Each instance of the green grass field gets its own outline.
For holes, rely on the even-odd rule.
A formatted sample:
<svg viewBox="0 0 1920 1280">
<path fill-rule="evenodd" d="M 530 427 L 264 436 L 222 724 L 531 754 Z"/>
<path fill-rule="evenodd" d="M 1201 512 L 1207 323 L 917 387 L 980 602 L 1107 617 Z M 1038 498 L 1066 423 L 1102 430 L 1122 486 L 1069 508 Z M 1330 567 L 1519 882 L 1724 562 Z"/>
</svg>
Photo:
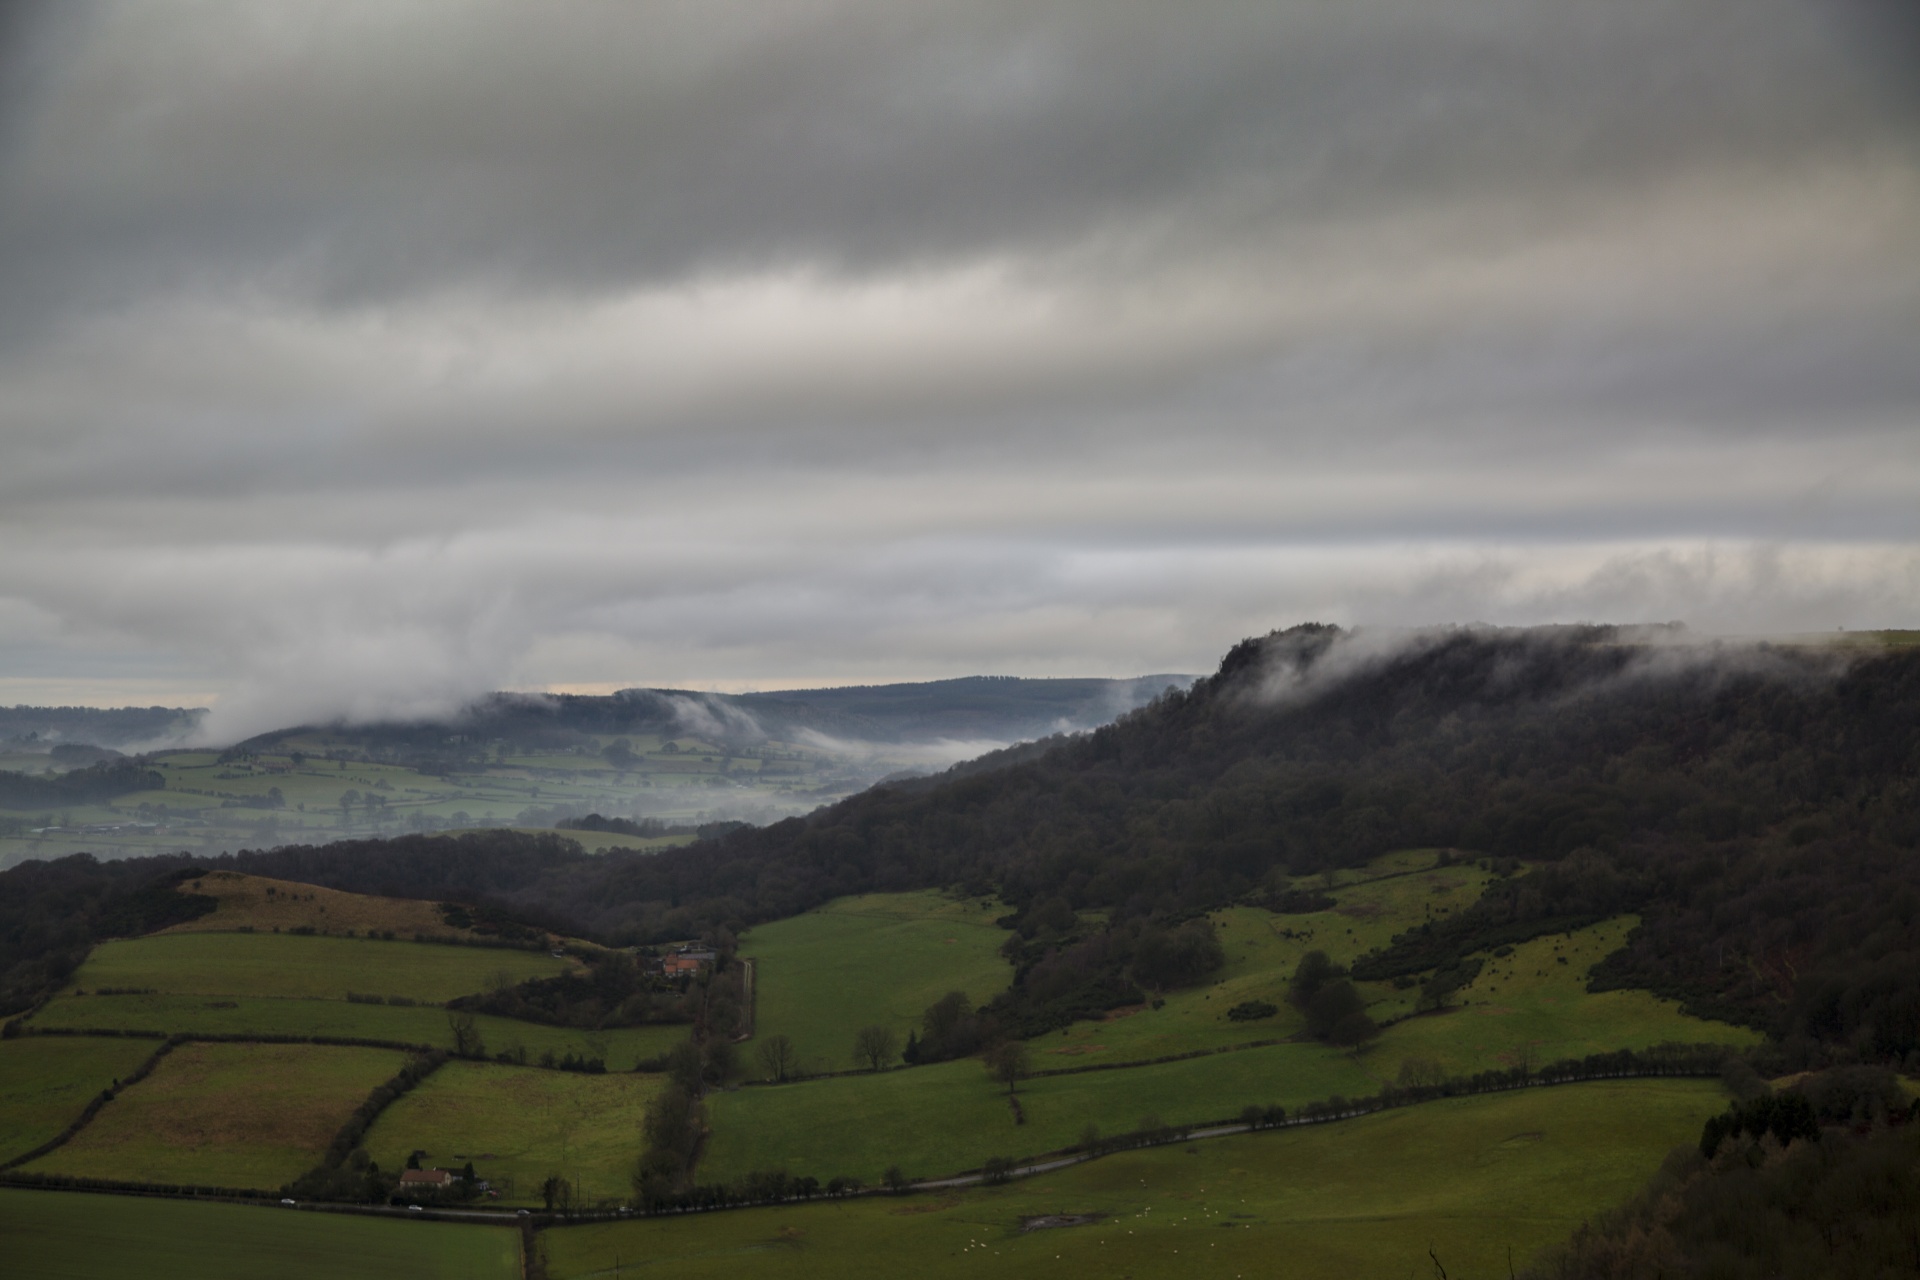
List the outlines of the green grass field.
<svg viewBox="0 0 1920 1280">
<path fill-rule="evenodd" d="M 34 1017 L 32 1025 L 54 1029 L 159 1031 L 219 1035 L 294 1035 L 371 1039 L 453 1048 L 453 1039 L 445 1010 L 436 1006 L 385 1006 L 338 1001 L 248 997 L 229 999 L 173 995 L 65 996 L 56 998 Z M 605 1057 L 611 1069 L 630 1069 L 638 1060 L 655 1058 L 689 1036 L 688 1026 L 664 1025 L 593 1032 L 542 1025 L 481 1014 L 474 1017 L 488 1053 L 495 1054 L 521 1047 L 535 1060 L 544 1052 Z"/>
<path fill-rule="evenodd" d="M 1337 907 L 1316 913 L 1279 915 L 1256 907 L 1235 907 L 1211 913 L 1228 961 L 1212 985 L 1164 994 L 1162 1009 L 1141 1008 L 1104 1023 L 1077 1023 L 1064 1038 L 1049 1037 L 1032 1045 L 1045 1066 L 1143 1059 L 1291 1035 L 1303 1029 L 1301 1019 L 1284 1003 L 1287 984 L 1302 955 L 1319 948 L 1344 965 L 1430 917 L 1457 911 L 1477 899 L 1490 876 L 1469 863 L 1436 869 L 1431 853 L 1389 854 L 1367 868 L 1373 878 L 1334 888 Z M 1279 1015 L 1259 1022 L 1233 1023 L 1224 1017 L 1228 1008 L 1251 999 L 1278 1005 Z M 1392 989 L 1383 984 L 1367 991 L 1376 1000 L 1392 996 Z M 1408 874 L 1409 861 L 1421 868 Z"/>
<path fill-rule="evenodd" d="M 1726 1103 L 1717 1085 L 1690 1081 L 1618 1081 L 1452 1100 L 1328 1125 L 1127 1153 L 1002 1187 L 597 1225 L 544 1232 L 540 1238 L 554 1280 L 598 1280 L 620 1271 L 699 1278 L 924 1277 L 1286 1277 L 1303 1280 L 1432 1275 L 1429 1246 L 1455 1278 L 1505 1276 L 1510 1248 L 1515 1266 L 1637 1190 L 1671 1147 L 1696 1139 L 1702 1121 Z M 1062 1229 L 1022 1231 L 1023 1219 L 1047 1214 L 1085 1214 L 1096 1221 Z"/>
<path fill-rule="evenodd" d="M 993 1082 L 976 1060 L 784 1085 L 746 1088 L 709 1097 L 711 1135 L 698 1173 L 701 1181 L 731 1181 L 757 1170 L 782 1168 L 822 1179 L 846 1174 L 874 1182 L 888 1165 L 898 1163 L 913 1177 L 932 1176 L 978 1166 L 990 1157 L 1039 1153 L 1076 1143 L 1089 1122 L 1110 1134 L 1134 1129 L 1150 1114 L 1170 1124 L 1233 1118 L 1247 1104 L 1292 1106 L 1338 1093 L 1353 1097 L 1372 1092 L 1373 1080 L 1352 1057 L 1308 1044 L 1285 1044 L 1176 1062 L 1027 1080 L 1018 1091 L 1027 1122 L 1016 1125 L 1004 1087 Z"/>
<path fill-rule="evenodd" d="M 1482 953 L 1486 967 L 1449 1013 L 1409 1018 L 1389 1027 L 1363 1054 L 1364 1065 L 1382 1084 L 1394 1081 L 1405 1058 L 1418 1057 L 1435 1062 L 1449 1074 L 1464 1074 L 1529 1061 L 1536 1064 L 1620 1048 L 1642 1048 L 1665 1042 L 1755 1043 L 1760 1038 L 1751 1030 L 1683 1015 L 1677 1004 L 1642 991 L 1587 992 L 1590 967 L 1620 946 L 1637 921 L 1626 915 L 1568 935 L 1555 935 L 1521 944 L 1505 959 Z M 1215 986 L 1170 994 L 1163 1009 L 1122 1010 L 1105 1022 L 1077 1023 L 1061 1035 L 1032 1040 L 1036 1064 L 1047 1067 L 1135 1060 L 1164 1054 L 1301 1034 L 1303 1021 L 1285 1002 L 1286 982 L 1303 951 L 1323 943 L 1274 936 L 1314 917 L 1275 916 L 1255 908 L 1235 908 L 1213 916 L 1231 959 Z M 1413 1013 L 1418 989 L 1398 990 L 1386 983 L 1361 984 L 1375 1019 L 1384 1023 Z M 1265 1000 L 1281 1010 L 1272 1018 L 1234 1024 L 1225 1016 L 1229 1007 L 1249 999 Z M 1406 923 L 1384 915 L 1363 925 L 1362 950 L 1374 945 L 1373 934 Z M 1343 964 L 1357 954 L 1351 945 L 1322 948 Z"/>
<path fill-rule="evenodd" d="M 0 1042 L 0 1162 L 18 1156 L 57 1136 L 79 1115 L 94 1096 L 134 1070 L 160 1047 L 155 1042 L 104 1038 L 26 1036 Z"/>
<path fill-rule="evenodd" d="M 1643 991 L 1587 992 L 1586 979 L 1591 966 L 1619 947 L 1636 922 L 1633 917 L 1621 917 L 1574 933 L 1544 937 L 1516 946 L 1508 958 L 1482 953 L 1486 966 L 1452 1011 L 1407 1019 L 1387 1029 L 1365 1057 L 1369 1068 L 1384 1082 L 1395 1078 L 1404 1059 L 1418 1057 L 1437 1063 L 1447 1074 L 1466 1074 L 1494 1067 L 1546 1062 L 1623 1048 L 1643 1048 L 1664 1042 L 1755 1044 L 1762 1038 L 1749 1029 L 1684 1015 L 1676 1004 Z M 1412 993 L 1397 994 L 1401 1009 L 1412 1006 Z M 1382 1001 L 1386 1013 L 1395 1011 L 1393 1001 Z"/>
<path fill-rule="evenodd" d="M 1410 1058 L 1454 1075 L 1670 1042 L 1751 1044 L 1759 1037 L 1746 1029 L 1685 1016 L 1673 1003 L 1636 990 L 1591 994 L 1584 989 L 1588 968 L 1619 946 L 1635 922 L 1626 916 L 1576 933 L 1537 939 L 1488 964 L 1453 1011 L 1399 1020 L 1358 1053 L 1302 1040 L 1157 1064 L 1029 1080 L 1021 1089 L 1028 1123 L 1014 1128 L 1006 1102 L 974 1061 L 889 1072 L 879 1077 L 811 1081 L 720 1095 L 709 1104 L 713 1128 L 700 1176 L 723 1181 L 763 1168 L 871 1179 L 894 1161 L 917 1176 L 975 1167 L 990 1156 L 1031 1154 L 1072 1144 L 1089 1122 L 1110 1133 L 1132 1128 L 1148 1113 L 1174 1124 L 1231 1117 L 1248 1103 L 1294 1105 L 1332 1095 L 1363 1096 L 1396 1081 Z M 1337 909 L 1306 915 L 1278 915 L 1253 907 L 1213 913 L 1229 962 L 1214 985 L 1167 995 L 1163 1008 L 1140 1007 L 1030 1041 L 1035 1070 L 1143 1062 L 1148 1058 L 1296 1036 L 1302 1021 L 1284 1002 L 1286 983 L 1301 955 L 1317 946 L 1344 963 L 1428 916 L 1458 909 L 1478 896 L 1487 874 L 1470 865 L 1434 869 L 1431 854 L 1399 854 L 1374 864 L 1375 878 L 1336 886 Z M 1411 1013 L 1416 993 L 1379 983 L 1362 985 L 1379 1020 Z M 1282 1012 L 1257 1022 L 1231 1023 L 1226 1009 L 1247 998 L 1274 1002 Z M 804 936 L 808 948 L 831 950 L 825 931 Z"/>
<path fill-rule="evenodd" d="M 558 1174 L 574 1184 L 578 1201 L 624 1200 L 629 1196 L 631 1173 L 643 1149 L 642 1116 L 664 1077 L 628 1073 L 589 1075 L 455 1061 L 446 1066 L 384 1112 L 367 1138 L 368 1152 L 386 1169 L 400 1168 L 411 1151 L 424 1150 L 423 1164 L 457 1168 L 471 1159 L 479 1176 L 493 1182 L 507 1204 L 539 1204 L 541 1181 Z"/>
<path fill-rule="evenodd" d="M 159 993 L 228 996 L 268 996 L 342 1000 L 350 992 L 402 996 L 436 1003 L 485 990 L 496 974 L 514 981 L 558 975 L 571 963 L 540 952 L 338 937 L 261 933 L 224 934 L 165 934 L 105 943 L 96 948 L 74 978 L 70 989 L 151 989 Z"/>
<path fill-rule="evenodd" d="M 997 950 L 1009 935 L 991 922 L 1007 908 L 981 899 L 956 900 L 937 892 L 868 895 L 838 900 L 818 910 L 752 929 L 741 942 L 741 954 L 756 958 L 757 1007 L 756 1040 L 783 1033 L 794 1041 L 805 1069 L 815 1071 L 849 1070 L 855 1031 L 877 1022 L 895 1028 L 902 1043 L 929 1006 L 950 990 L 965 990 L 978 1004 L 1006 988 L 1013 971 Z M 758 1071 L 748 1045 L 747 1070 Z"/>
<path fill-rule="evenodd" d="M 398 1220 L 258 1207 L 12 1189 L 0 1190 L 0 1240 L 5 1240 L 5 1273 L 20 1280 L 236 1280 L 340 1280 L 516 1280 L 520 1275 L 518 1234 L 512 1228 Z"/>
<path fill-rule="evenodd" d="M 299 1045 L 185 1044 L 163 1058 L 152 1074 L 117 1097 L 69 1142 L 24 1168 L 29 1171 L 95 1178 L 272 1190 L 313 1167 L 345 1120 L 375 1086 L 394 1075 L 406 1059 L 391 1050 Z"/>
</svg>

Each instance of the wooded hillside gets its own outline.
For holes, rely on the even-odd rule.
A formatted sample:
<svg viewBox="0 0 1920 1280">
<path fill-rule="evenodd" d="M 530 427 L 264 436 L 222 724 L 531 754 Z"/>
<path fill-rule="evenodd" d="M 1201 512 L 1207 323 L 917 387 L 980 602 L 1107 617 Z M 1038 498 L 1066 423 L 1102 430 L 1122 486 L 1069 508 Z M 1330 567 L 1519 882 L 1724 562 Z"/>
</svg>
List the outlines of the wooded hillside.
<svg viewBox="0 0 1920 1280">
<path fill-rule="evenodd" d="M 1504 874 L 1475 908 L 1406 936 L 1355 967 L 1359 978 L 1424 972 L 1478 948 L 1631 911 L 1645 923 L 1596 979 L 1679 995 L 1696 1010 L 1883 1057 L 1920 1052 L 1920 652 L 1705 646 L 1602 628 L 1430 632 L 1388 644 L 1310 625 L 1236 645 L 1216 674 L 1093 733 L 983 758 L 933 778 L 882 786 L 809 816 L 657 853 L 585 857 L 559 842 L 398 840 L 237 856 L 235 868 L 364 891 L 428 897 L 496 898 L 612 941 L 660 940 L 784 917 L 845 894 L 957 886 L 1013 903 L 1022 989 L 1041 977 L 1066 1010 L 1126 989 L 1113 975 L 1179 920 L 1236 899 L 1286 905 L 1293 876 L 1355 865 L 1390 849 L 1427 846 L 1490 859 Z"/>
</svg>

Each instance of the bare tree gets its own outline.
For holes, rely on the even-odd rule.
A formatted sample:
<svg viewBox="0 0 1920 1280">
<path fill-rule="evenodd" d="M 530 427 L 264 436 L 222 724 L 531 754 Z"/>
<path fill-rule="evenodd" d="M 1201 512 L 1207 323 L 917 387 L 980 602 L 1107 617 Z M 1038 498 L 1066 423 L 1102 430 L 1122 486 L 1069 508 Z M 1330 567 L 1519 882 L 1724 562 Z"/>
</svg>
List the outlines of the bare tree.
<svg viewBox="0 0 1920 1280">
<path fill-rule="evenodd" d="M 760 1062 L 769 1077 L 777 1082 L 784 1082 L 798 1071 L 798 1055 L 791 1039 L 782 1033 L 767 1037 L 761 1042 L 757 1051 Z"/>
<path fill-rule="evenodd" d="M 986 1068 L 995 1079 L 1007 1085 L 1010 1095 L 1016 1091 L 1017 1081 L 1030 1074 L 1030 1053 L 1026 1044 L 1019 1041 L 1007 1041 L 992 1048 L 984 1056 Z"/>
<path fill-rule="evenodd" d="M 877 1071 L 892 1064 L 899 1054 L 899 1043 L 896 1033 L 889 1027 L 876 1024 L 860 1028 L 856 1034 L 853 1049 L 853 1058 L 856 1063 L 866 1065 L 869 1070 Z"/>
<path fill-rule="evenodd" d="M 449 1010 L 448 1023 L 454 1039 L 454 1051 L 457 1056 L 468 1058 L 480 1058 L 485 1056 L 485 1046 L 474 1017 L 471 1013 Z"/>
</svg>

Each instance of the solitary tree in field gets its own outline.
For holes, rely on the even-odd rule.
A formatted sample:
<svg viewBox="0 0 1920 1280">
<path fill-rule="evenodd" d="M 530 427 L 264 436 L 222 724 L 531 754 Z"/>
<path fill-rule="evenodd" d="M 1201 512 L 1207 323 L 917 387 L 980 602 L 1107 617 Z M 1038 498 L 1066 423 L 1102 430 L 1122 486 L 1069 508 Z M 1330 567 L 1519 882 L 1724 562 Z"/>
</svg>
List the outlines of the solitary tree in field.
<svg viewBox="0 0 1920 1280">
<path fill-rule="evenodd" d="M 758 1049 L 758 1057 L 769 1078 L 777 1082 L 785 1082 L 799 1068 L 797 1051 L 790 1038 L 783 1034 L 775 1034 L 762 1041 Z"/>
<path fill-rule="evenodd" d="M 468 1058 L 480 1058 L 485 1056 L 485 1046 L 473 1015 L 463 1011 L 448 1011 L 448 1022 L 454 1041 L 454 1051 L 457 1056 Z"/>
<path fill-rule="evenodd" d="M 985 1064 L 988 1071 L 996 1080 L 1007 1085 L 1010 1095 L 1016 1091 L 1017 1081 L 1030 1074 L 1030 1054 L 1026 1044 L 1018 1041 L 1008 1041 L 989 1050 L 985 1056 Z"/>
<path fill-rule="evenodd" d="M 856 1063 L 865 1065 L 870 1070 L 877 1071 L 892 1064 L 899 1054 L 899 1045 L 896 1034 L 891 1028 L 878 1024 L 862 1027 L 856 1034 L 853 1049 L 853 1057 Z"/>
</svg>

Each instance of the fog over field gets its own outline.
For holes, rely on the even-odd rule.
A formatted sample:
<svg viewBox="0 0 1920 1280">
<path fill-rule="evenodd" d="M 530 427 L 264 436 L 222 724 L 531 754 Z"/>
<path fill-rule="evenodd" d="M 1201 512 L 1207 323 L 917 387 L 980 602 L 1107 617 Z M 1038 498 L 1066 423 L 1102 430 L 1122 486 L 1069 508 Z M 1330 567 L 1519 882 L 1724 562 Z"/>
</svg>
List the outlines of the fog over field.
<svg viewBox="0 0 1920 1280">
<path fill-rule="evenodd" d="M 543 7 L 328 3 L 13 4 L 0 17 L 0 703 L 211 706 L 206 732 L 226 741 L 293 722 L 441 714 L 490 689 L 772 689 L 1000 673 L 1048 677 L 1207 670 L 1231 640 L 1308 619 L 1395 627 L 1442 622 L 1666 621 L 1736 635 L 1914 625 L 1920 579 L 1920 20 L 1896 0 L 1625 0 L 1595 7 L 1475 0 L 1265 4 L 867 0 Z"/>
</svg>

